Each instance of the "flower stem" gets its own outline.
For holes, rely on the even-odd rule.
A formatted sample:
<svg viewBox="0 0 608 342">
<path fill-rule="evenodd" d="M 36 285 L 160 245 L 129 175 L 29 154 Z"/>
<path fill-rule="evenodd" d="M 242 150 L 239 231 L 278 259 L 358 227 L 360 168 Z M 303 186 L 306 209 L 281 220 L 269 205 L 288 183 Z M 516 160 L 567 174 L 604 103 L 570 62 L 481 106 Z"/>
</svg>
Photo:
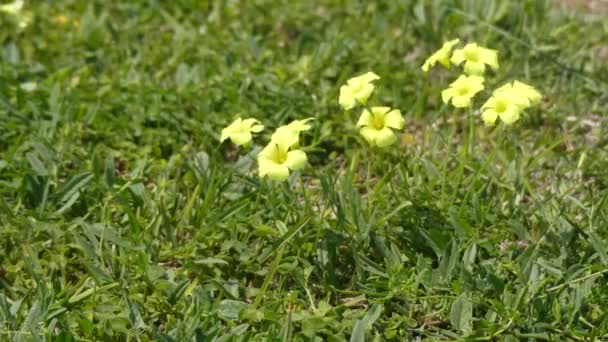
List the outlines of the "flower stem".
<svg viewBox="0 0 608 342">
<path fill-rule="evenodd" d="M 468 148 L 467 155 L 472 155 L 473 144 L 474 136 L 474 116 L 473 109 L 470 109 L 468 117 L 469 132 L 468 143 Z"/>
</svg>

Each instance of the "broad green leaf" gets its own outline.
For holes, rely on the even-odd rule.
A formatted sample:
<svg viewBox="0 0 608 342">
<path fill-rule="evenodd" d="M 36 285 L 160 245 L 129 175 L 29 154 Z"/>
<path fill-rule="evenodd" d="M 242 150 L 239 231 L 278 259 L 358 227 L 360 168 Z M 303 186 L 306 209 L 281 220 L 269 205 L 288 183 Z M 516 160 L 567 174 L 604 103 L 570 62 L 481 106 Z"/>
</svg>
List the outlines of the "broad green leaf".
<svg viewBox="0 0 608 342">
<path fill-rule="evenodd" d="M 230 320 L 238 320 L 240 311 L 244 309 L 250 305 L 241 301 L 225 299 L 220 302 L 217 312 L 218 316 L 223 319 Z"/>
<path fill-rule="evenodd" d="M 463 332 L 467 333 L 471 331 L 471 325 L 473 309 L 473 304 L 468 293 L 462 293 L 453 303 L 449 315 L 451 324 L 454 328 Z"/>
<path fill-rule="evenodd" d="M 355 324 L 351 333 L 351 336 L 349 340 L 351 342 L 365 342 L 365 325 L 361 320 L 357 320 Z"/>
</svg>

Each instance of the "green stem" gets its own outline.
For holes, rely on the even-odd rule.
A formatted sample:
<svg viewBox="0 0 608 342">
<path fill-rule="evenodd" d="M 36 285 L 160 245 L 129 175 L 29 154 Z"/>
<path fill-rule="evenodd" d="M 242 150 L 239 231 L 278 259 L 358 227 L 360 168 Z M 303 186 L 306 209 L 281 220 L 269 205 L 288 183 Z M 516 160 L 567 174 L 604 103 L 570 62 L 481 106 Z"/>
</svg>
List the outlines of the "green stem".
<svg viewBox="0 0 608 342">
<path fill-rule="evenodd" d="M 469 130 L 468 145 L 468 152 L 467 150 L 468 155 L 472 155 L 473 144 L 474 136 L 474 116 L 473 109 L 470 109 L 468 117 Z"/>
<path fill-rule="evenodd" d="M 268 289 L 269 285 L 277 271 L 283 254 L 284 249 L 280 248 L 271 268 L 265 279 L 260 292 L 257 295 L 253 304 L 254 309 L 258 308 Z"/>
</svg>

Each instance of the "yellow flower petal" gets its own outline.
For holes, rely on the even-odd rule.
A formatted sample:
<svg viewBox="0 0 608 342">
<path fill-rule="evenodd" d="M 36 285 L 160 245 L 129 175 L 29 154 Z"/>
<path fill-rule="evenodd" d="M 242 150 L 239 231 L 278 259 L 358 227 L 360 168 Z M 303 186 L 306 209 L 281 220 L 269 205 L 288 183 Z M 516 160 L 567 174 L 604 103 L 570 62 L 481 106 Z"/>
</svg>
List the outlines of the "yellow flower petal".
<svg viewBox="0 0 608 342">
<path fill-rule="evenodd" d="M 284 181 L 288 179 L 289 175 L 289 170 L 286 166 L 282 165 L 273 164 L 268 166 L 265 170 L 264 174 L 261 173 L 262 168 L 260 166 L 260 176 L 266 176 L 271 180 L 280 181 Z"/>
<path fill-rule="evenodd" d="M 457 80 L 450 84 L 449 88 L 442 91 L 442 100 L 446 103 L 452 102 L 455 107 L 459 108 L 470 107 L 472 99 L 477 93 L 484 89 L 483 83 L 485 78 L 478 76 L 471 76 L 461 75 Z"/>
<path fill-rule="evenodd" d="M 372 145 L 375 145 L 379 147 L 385 147 L 390 145 L 395 142 L 397 138 L 390 128 L 386 127 L 380 130 L 375 129 L 370 127 L 363 127 L 360 131 L 361 135 L 363 136 L 366 141 Z"/>
<path fill-rule="evenodd" d="M 421 67 L 422 71 L 427 72 L 429 71 L 430 67 L 434 65 L 436 61 L 433 58 L 432 60 L 432 56 L 428 58 Z"/>
<path fill-rule="evenodd" d="M 364 109 L 356 125 L 356 127 L 365 126 L 367 126 L 371 125 L 373 118 L 370 112 L 366 109 Z"/>
<path fill-rule="evenodd" d="M 353 108 L 356 104 L 354 95 L 352 90 L 349 86 L 345 85 L 340 88 L 339 101 L 339 105 L 343 107 L 345 110 L 349 110 Z"/>
<path fill-rule="evenodd" d="M 240 127 L 242 123 L 242 119 L 238 117 L 235 121 L 228 126 L 223 129 L 221 133 L 221 137 L 220 141 L 222 142 L 230 137 L 230 135 L 239 130 Z"/>
<path fill-rule="evenodd" d="M 482 75 L 485 71 L 485 65 L 489 65 L 493 69 L 498 69 L 498 54 L 496 50 L 488 49 L 483 47 L 479 47 L 476 43 L 469 43 L 461 49 L 456 49 L 453 54 L 451 59 L 452 63 L 459 65 L 464 62 L 464 72 L 470 75 Z"/>
<path fill-rule="evenodd" d="M 391 108 L 386 106 L 376 106 L 371 108 L 373 114 L 376 116 L 384 117 L 385 114 L 389 112 Z"/>
<path fill-rule="evenodd" d="M 468 61 L 466 61 L 464 65 L 464 71 L 466 74 L 473 75 L 483 75 L 485 70 L 485 64 L 480 62 Z"/>
<path fill-rule="evenodd" d="M 363 104 L 364 106 L 373 92 L 375 87 L 371 82 L 378 79 L 380 77 L 372 72 L 367 73 L 347 80 L 347 84 L 341 87 L 338 102 L 346 110 L 350 110 L 358 104 Z"/>
<path fill-rule="evenodd" d="M 357 81 L 359 81 L 365 83 L 369 83 L 375 80 L 377 80 L 381 78 L 373 72 L 368 72 L 365 74 L 361 75 Z"/>
<path fill-rule="evenodd" d="M 522 100 L 527 101 L 527 100 L 509 90 L 502 90 L 500 91 L 495 91 L 491 98 L 482 106 L 483 111 L 482 118 L 486 124 L 490 126 L 494 124 L 498 117 L 503 123 L 510 125 L 516 122 L 520 118 L 520 114 L 522 110 Z"/>
<path fill-rule="evenodd" d="M 252 139 L 252 136 L 250 132 L 234 132 L 230 134 L 230 139 L 234 144 L 239 146 L 248 144 Z"/>
<path fill-rule="evenodd" d="M 375 137 L 377 132 L 378 131 L 374 129 L 369 127 L 363 127 L 360 129 L 360 133 L 367 142 L 372 145 L 375 145 Z"/>
<path fill-rule="evenodd" d="M 242 125 L 250 128 L 250 127 L 259 122 L 258 120 L 251 118 L 247 118 L 249 119 L 243 119 L 241 122 Z"/>
<path fill-rule="evenodd" d="M 459 38 L 443 43 L 442 47 L 433 54 L 426 60 L 421 68 L 424 72 L 428 72 L 429 68 L 434 66 L 438 62 L 446 68 L 449 69 L 451 65 L 450 64 L 449 56 L 452 49 L 454 45 L 458 44 Z"/>
<path fill-rule="evenodd" d="M 386 127 L 385 128 L 381 130 L 376 133 L 375 141 L 377 146 L 380 147 L 386 147 L 396 142 L 397 138 L 396 136 L 390 128 Z"/>
<path fill-rule="evenodd" d="M 260 133 L 262 130 L 263 132 L 264 126 L 262 125 L 253 125 L 251 128 L 251 132 L 258 133 Z"/>
<path fill-rule="evenodd" d="M 4 12 L 8 14 L 17 15 L 19 15 L 22 9 L 23 9 L 24 1 L 22 0 L 17 0 L 11 3 L 0 5 L 0 12 Z"/>
<path fill-rule="evenodd" d="M 472 96 L 466 95 L 462 96 L 454 96 L 452 99 L 452 105 L 457 108 L 464 108 L 469 107 L 471 106 L 471 102 Z"/>
<path fill-rule="evenodd" d="M 453 53 L 450 61 L 455 65 L 459 65 L 465 60 L 464 55 L 463 49 L 458 49 L 453 52 Z"/>
<path fill-rule="evenodd" d="M 260 162 L 264 161 L 269 162 L 273 162 L 275 159 L 275 155 L 279 152 L 278 147 L 279 146 L 275 143 L 271 142 L 263 148 L 258 155 L 258 161 Z"/>
<path fill-rule="evenodd" d="M 499 65 L 498 64 L 498 52 L 495 50 L 484 48 L 479 48 L 479 57 L 481 62 L 486 64 L 490 66 L 494 70 L 498 69 Z"/>
<path fill-rule="evenodd" d="M 285 146 L 290 147 L 298 143 L 299 141 L 299 132 L 292 130 L 285 126 L 281 126 L 275 131 L 271 137 L 271 142 L 277 143 L 281 146 Z"/>
<path fill-rule="evenodd" d="M 369 83 L 364 85 L 363 85 L 359 91 L 354 94 L 356 102 L 362 105 L 366 105 L 367 101 L 373 92 L 375 88 L 373 84 Z"/>
<path fill-rule="evenodd" d="M 294 170 L 298 170 L 304 167 L 306 163 L 307 159 L 306 155 L 303 151 L 299 150 L 292 150 L 294 151 L 289 151 L 287 154 L 287 158 L 285 162 L 285 164 L 289 169 Z"/>
<path fill-rule="evenodd" d="M 271 140 L 275 140 L 280 139 L 290 146 L 296 145 L 299 141 L 299 136 L 300 132 L 308 130 L 312 127 L 307 123 L 315 118 L 307 118 L 302 120 L 293 120 L 290 124 L 279 127 L 271 137 Z"/>
<path fill-rule="evenodd" d="M 257 133 L 263 130 L 263 125 L 258 125 L 259 121 L 255 119 L 250 118 L 245 120 L 238 118 L 228 126 L 223 129 L 221 133 L 220 142 L 230 139 L 234 144 L 239 145 L 246 145 L 250 143 L 252 139 L 252 135 L 251 132 Z"/>
<path fill-rule="evenodd" d="M 386 126 L 396 129 L 401 129 L 405 126 L 405 121 L 402 115 L 400 110 L 392 110 L 386 114 L 385 119 Z"/>
<path fill-rule="evenodd" d="M 483 109 L 491 108 L 493 107 L 496 100 L 497 99 L 493 96 L 492 96 L 480 107 Z"/>
<path fill-rule="evenodd" d="M 520 110 L 516 106 L 512 106 L 514 107 L 511 107 L 499 114 L 500 119 L 507 125 L 510 125 L 516 122 L 520 117 Z"/>
<path fill-rule="evenodd" d="M 444 90 L 441 92 L 442 100 L 445 104 L 449 104 L 450 99 L 455 95 L 455 90 L 452 88 L 448 88 Z"/>
<path fill-rule="evenodd" d="M 524 96 L 529 99 L 529 101 L 533 104 L 537 104 L 541 102 L 542 96 L 540 92 L 536 89 L 535 88 L 524 83 L 518 81 L 514 81 L 513 84 L 513 91 L 520 94 L 520 95 Z"/>
<path fill-rule="evenodd" d="M 307 123 L 310 121 L 314 119 L 315 118 L 310 117 L 302 120 L 295 120 L 291 122 L 291 123 L 287 125 L 288 128 L 298 132 L 309 130 L 312 127 Z"/>
<path fill-rule="evenodd" d="M 486 125 L 489 126 L 494 126 L 496 121 L 498 117 L 498 114 L 492 109 L 486 109 L 482 114 L 482 118 Z"/>
</svg>

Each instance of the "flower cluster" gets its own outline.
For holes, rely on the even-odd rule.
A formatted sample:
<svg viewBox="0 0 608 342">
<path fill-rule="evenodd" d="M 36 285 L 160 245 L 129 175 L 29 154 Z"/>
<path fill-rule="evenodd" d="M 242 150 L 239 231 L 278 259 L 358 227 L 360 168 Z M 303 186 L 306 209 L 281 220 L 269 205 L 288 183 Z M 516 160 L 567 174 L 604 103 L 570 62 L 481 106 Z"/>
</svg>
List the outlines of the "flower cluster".
<svg viewBox="0 0 608 342">
<path fill-rule="evenodd" d="M 369 144 L 379 147 L 386 147 L 394 143 L 397 139 L 393 129 L 398 130 L 403 129 L 405 122 L 400 110 L 394 109 L 383 106 L 367 107 L 368 101 L 375 89 L 375 85 L 370 82 L 381 78 L 372 72 L 368 73 L 349 79 L 346 84 L 341 87 L 338 101 L 344 110 L 348 111 L 359 105 L 363 107 L 361 115 L 356 125 L 360 129 L 360 133 Z"/>
<path fill-rule="evenodd" d="M 368 107 L 368 102 L 375 89 L 373 82 L 381 78 L 372 71 L 350 79 L 341 87 L 338 102 L 347 111 L 358 106 L 362 106 L 362 113 L 356 125 L 364 139 L 371 145 L 379 147 L 386 147 L 396 142 L 397 138 L 394 131 L 402 129 L 405 123 L 400 110 L 384 106 L 378 106 Z M 300 144 L 300 133 L 311 129 L 310 121 L 314 118 L 307 118 L 302 120 L 295 120 L 288 124 L 277 128 L 270 138 L 270 142 L 265 146 L 257 156 L 258 174 L 261 178 L 265 177 L 271 180 L 282 181 L 287 180 L 291 172 L 302 169 L 307 163 L 307 154 L 299 148 Z M 252 118 L 243 119 L 239 117 L 221 131 L 220 142 L 228 140 L 238 146 L 248 147 L 251 143 L 255 133 L 260 133 L 264 130 L 264 126 L 259 120 Z"/>
<path fill-rule="evenodd" d="M 457 39 L 445 42 L 442 47 L 428 58 L 420 68 L 426 72 L 438 62 L 447 69 L 451 69 L 451 65 L 462 66 L 464 74 L 459 76 L 447 89 L 443 90 L 441 94 L 443 102 L 447 104 L 451 103 L 455 108 L 465 108 L 472 107 L 474 96 L 484 90 L 484 74 L 489 66 L 492 70 L 497 70 L 499 66 L 498 59 L 498 51 L 479 46 L 475 43 L 466 44 L 463 48 L 452 50 L 461 40 Z M 498 118 L 506 125 L 514 124 L 520 117 L 522 112 L 531 106 L 539 103 L 543 96 L 533 87 L 518 81 L 513 81 L 496 89 L 481 108 L 483 121 L 489 126 L 494 126 Z"/>
<path fill-rule="evenodd" d="M 305 152 L 298 149 L 300 132 L 311 129 L 309 122 L 313 118 L 308 118 L 303 120 L 296 120 L 287 125 L 281 126 L 272 134 L 271 139 L 267 146 L 258 154 L 257 158 L 259 170 L 258 173 L 261 178 L 266 177 L 271 180 L 284 181 L 289 177 L 290 170 L 293 171 L 301 169 L 305 166 L 307 159 Z M 220 140 L 222 142 L 229 139 L 233 143 L 238 146 L 248 147 L 253 139 L 253 133 L 259 133 L 263 131 L 264 127 L 259 120 L 253 118 L 243 119 L 239 117 L 233 122 L 222 130 Z"/>
<path fill-rule="evenodd" d="M 499 68 L 498 51 L 470 43 L 461 48 L 455 48 L 461 41 L 456 39 L 444 42 L 441 48 L 430 56 L 420 68 L 426 73 L 438 63 L 448 70 L 453 66 L 462 66 L 463 73 L 441 92 L 442 101 L 457 108 L 469 108 L 473 106 L 475 97 L 486 88 L 484 74 L 490 69 L 495 71 Z M 369 101 L 376 89 L 376 82 L 382 78 L 371 71 L 351 78 L 339 88 L 338 104 L 347 112 L 359 107 L 362 112 L 355 126 L 365 141 L 374 147 L 385 148 L 397 142 L 397 132 L 405 127 L 405 120 L 400 110 L 381 105 L 371 106 Z M 300 120 L 295 120 L 286 125 L 278 127 L 270 137 L 270 142 L 257 154 L 258 176 L 277 181 L 286 181 L 291 172 L 304 168 L 307 162 L 307 155 L 300 147 L 300 134 L 311 129 L 311 117 Z M 540 103 L 542 95 L 533 87 L 518 81 L 512 81 L 496 89 L 481 107 L 481 117 L 487 126 L 495 125 L 498 119 L 507 125 L 511 125 L 517 121 L 525 109 Z M 243 119 L 239 117 L 221 131 L 220 142 L 228 140 L 238 146 L 248 147 L 256 134 L 264 131 L 264 126 L 259 120 L 252 118 Z"/>
</svg>

